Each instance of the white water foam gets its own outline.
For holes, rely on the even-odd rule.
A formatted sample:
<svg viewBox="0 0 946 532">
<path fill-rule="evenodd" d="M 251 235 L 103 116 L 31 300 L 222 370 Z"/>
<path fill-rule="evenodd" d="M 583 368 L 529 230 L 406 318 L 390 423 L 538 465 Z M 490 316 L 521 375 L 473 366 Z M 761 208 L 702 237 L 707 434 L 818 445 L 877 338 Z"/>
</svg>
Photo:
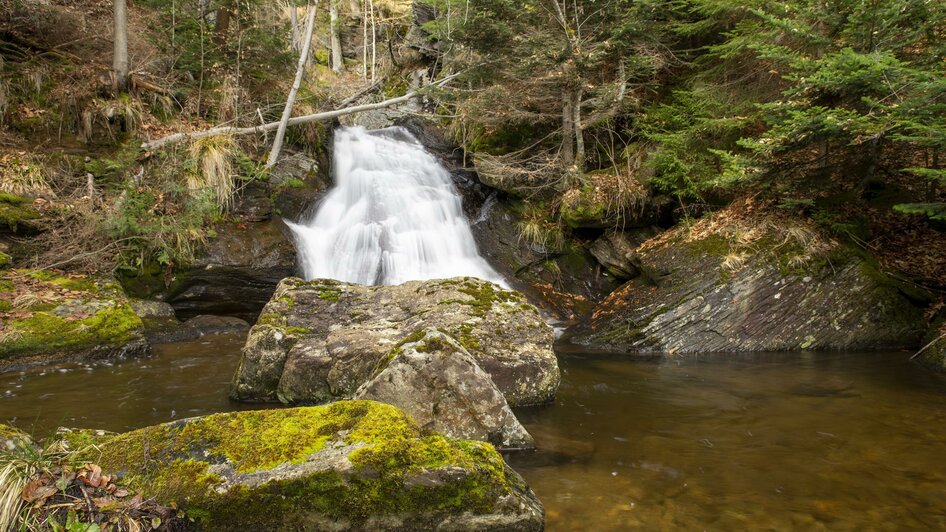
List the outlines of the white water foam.
<svg viewBox="0 0 946 532">
<path fill-rule="evenodd" d="M 393 285 L 408 281 L 468 276 L 481 278 L 507 286 L 502 278 L 479 254 L 468 222 L 462 213 L 461 200 L 446 169 L 404 128 L 394 127 L 371 131 L 357 127 L 336 129 L 334 145 L 334 186 L 310 219 L 288 224 L 293 233 L 305 279 L 326 278 L 368 285 Z"/>
</svg>

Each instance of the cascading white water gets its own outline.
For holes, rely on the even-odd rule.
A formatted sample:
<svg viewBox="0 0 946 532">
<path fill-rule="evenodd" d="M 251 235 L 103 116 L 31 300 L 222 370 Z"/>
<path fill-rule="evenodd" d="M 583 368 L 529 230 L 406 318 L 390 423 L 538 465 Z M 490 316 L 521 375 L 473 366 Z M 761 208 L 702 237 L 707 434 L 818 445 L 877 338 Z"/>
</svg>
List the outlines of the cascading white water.
<svg viewBox="0 0 946 532">
<path fill-rule="evenodd" d="M 399 284 L 406 281 L 469 276 L 485 279 L 505 285 L 501 277 L 479 254 L 468 223 L 462 214 L 461 200 L 446 169 L 404 128 L 394 127 L 371 131 L 359 127 L 338 129 L 335 133 L 334 152 L 334 187 L 327 195 L 311 219 L 288 224 L 293 231 L 305 279 L 326 278 L 362 284 Z"/>
</svg>

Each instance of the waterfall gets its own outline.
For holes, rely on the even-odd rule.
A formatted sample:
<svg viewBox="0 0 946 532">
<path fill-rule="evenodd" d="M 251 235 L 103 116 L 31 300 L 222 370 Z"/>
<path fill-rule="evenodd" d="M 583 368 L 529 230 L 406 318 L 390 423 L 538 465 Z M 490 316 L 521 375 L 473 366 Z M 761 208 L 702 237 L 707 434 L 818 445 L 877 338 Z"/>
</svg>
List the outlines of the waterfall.
<svg viewBox="0 0 946 532">
<path fill-rule="evenodd" d="M 404 128 L 394 127 L 371 131 L 355 127 L 336 129 L 334 147 L 334 185 L 311 218 L 297 223 L 287 222 L 293 233 L 304 277 L 308 279 L 327 278 L 362 284 L 399 284 L 406 281 L 469 276 L 482 278 L 505 285 L 501 276 L 479 255 L 469 224 L 462 213 L 461 200 L 446 169 Z"/>
</svg>

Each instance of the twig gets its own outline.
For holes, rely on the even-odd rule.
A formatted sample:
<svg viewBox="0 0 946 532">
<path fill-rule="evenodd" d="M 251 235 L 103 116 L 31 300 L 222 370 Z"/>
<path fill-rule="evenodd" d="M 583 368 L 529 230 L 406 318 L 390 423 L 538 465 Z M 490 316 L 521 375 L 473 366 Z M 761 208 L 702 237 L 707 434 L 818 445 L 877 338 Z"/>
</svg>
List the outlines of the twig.
<svg viewBox="0 0 946 532">
<path fill-rule="evenodd" d="M 924 346 L 918 351 L 913 355 L 911 356 L 909 360 L 913 360 L 927 349 L 936 343 L 940 340 L 946 338 L 946 333 L 944 333 L 939 336 Z"/>
</svg>

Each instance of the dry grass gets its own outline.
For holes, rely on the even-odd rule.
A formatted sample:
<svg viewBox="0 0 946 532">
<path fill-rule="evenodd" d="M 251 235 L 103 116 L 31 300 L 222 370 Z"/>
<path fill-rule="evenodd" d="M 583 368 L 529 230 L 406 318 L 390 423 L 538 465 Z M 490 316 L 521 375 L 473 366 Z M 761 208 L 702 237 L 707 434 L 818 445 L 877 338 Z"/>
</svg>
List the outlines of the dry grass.
<svg viewBox="0 0 946 532">
<path fill-rule="evenodd" d="M 199 194 L 209 190 L 213 195 L 219 208 L 223 211 L 231 210 L 233 204 L 233 194 L 235 189 L 233 160 L 239 150 L 235 141 L 231 136 L 218 136 L 195 140 L 189 148 L 190 156 L 197 161 L 198 172 L 189 174 L 187 185 L 192 194 Z"/>
<path fill-rule="evenodd" d="M 37 197 L 42 196 L 49 197 L 54 196 L 53 192 L 48 183 L 43 167 L 35 161 L 32 157 L 21 151 L 21 153 L 0 155 L 0 192 L 21 196 Z"/>
<path fill-rule="evenodd" d="M 28 476 L 14 461 L 7 461 L 0 469 L 0 531 L 6 532 L 19 529 L 22 503 L 21 494 L 27 482 Z"/>
</svg>

